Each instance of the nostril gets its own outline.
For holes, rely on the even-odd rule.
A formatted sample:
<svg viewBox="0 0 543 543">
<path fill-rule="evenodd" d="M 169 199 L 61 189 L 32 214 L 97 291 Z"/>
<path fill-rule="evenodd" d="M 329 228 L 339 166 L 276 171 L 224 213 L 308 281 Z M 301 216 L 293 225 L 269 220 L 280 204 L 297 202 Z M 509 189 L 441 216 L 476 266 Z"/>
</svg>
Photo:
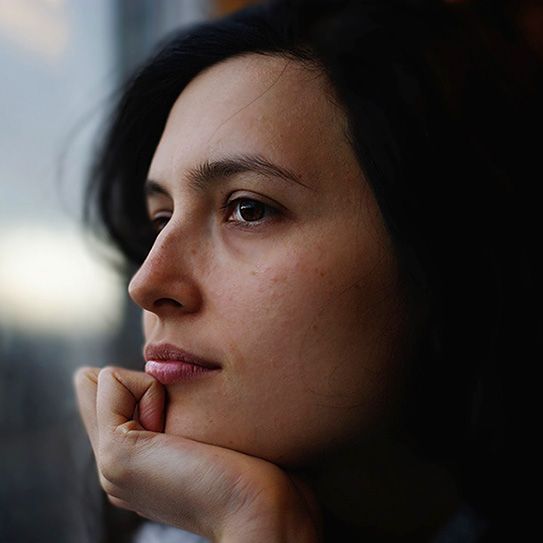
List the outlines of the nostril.
<svg viewBox="0 0 543 543">
<path fill-rule="evenodd" d="M 183 304 L 171 298 L 161 298 L 157 300 L 153 304 L 156 308 L 166 306 L 179 307 L 183 307 Z"/>
</svg>

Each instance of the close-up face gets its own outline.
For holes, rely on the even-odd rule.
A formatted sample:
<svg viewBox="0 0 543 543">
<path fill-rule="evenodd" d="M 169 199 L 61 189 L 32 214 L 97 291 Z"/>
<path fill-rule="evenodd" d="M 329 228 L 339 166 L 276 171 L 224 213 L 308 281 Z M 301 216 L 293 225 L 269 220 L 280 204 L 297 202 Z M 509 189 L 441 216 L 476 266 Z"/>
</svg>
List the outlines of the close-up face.
<svg viewBox="0 0 543 543">
<path fill-rule="evenodd" d="M 302 465 L 315 455 L 335 449 L 386 423 L 392 413 L 403 361 L 406 312 L 398 267 L 380 212 L 346 136 L 346 118 L 334 101 L 327 78 L 294 60 L 255 54 L 229 59 L 201 73 L 182 92 L 171 111 L 148 174 L 148 213 L 158 232 L 153 248 L 130 284 L 130 296 L 143 308 L 147 359 L 175 358 L 175 348 L 219 365 L 221 369 L 167 380 L 166 432 L 237 450 L 287 466 Z"/>
</svg>

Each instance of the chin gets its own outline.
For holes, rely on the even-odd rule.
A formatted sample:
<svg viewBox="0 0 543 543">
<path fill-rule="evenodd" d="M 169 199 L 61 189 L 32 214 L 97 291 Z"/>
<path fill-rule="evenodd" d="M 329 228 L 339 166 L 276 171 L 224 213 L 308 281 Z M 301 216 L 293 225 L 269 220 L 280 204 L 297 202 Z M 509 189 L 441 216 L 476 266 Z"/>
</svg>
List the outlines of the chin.
<svg viewBox="0 0 543 543">
<path fill-rule="evenodd" d="M 297 431 L 297 439 L 286 435 L 284 440 L 279 440 L 276 432 L 268 431 L 263 433 L 267 439 L 255 439 L 255 430 L 233 432 L 227 423 L 216 425 L 209 421 L 204 422 L 191 420 L 186 417 L 182 422 L 179 418 L 166 424 L 165 433 L 232 450 L 265 460 L 285 469 L 294 470 L 321 466 L 341 447 L 335 447 L 332 440 L 328 437 L 314 441 Z"/>
</svg>

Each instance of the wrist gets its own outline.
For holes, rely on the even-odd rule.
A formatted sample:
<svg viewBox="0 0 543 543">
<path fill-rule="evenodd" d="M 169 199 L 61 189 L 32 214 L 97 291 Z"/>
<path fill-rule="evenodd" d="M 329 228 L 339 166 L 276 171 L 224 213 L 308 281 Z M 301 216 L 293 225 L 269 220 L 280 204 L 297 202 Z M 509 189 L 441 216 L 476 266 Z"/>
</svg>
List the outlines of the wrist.
<svg viewBox="0 0 543 543">
<path fill-rule="evenodd" d="M 270 543 L 323 543 L 322 528 L 309 513 L 310 512 L 298 504 L 294 505 L 274 502 L 250 511 L 245 511 L 243 515 L 237 518 L 231 518 L 220 535 L 214 541 L 218 543 L 252 543 L 259 541 Z"/>
<path fill-rule="evenodd" d="M 314 526 L 304 523 L 299 523 L 277 522 L 272 524 L 267 522 L 257 522 L 255 523 L 248 523 L 233 529 L 225 530 L 221 536 L 216 541 L 216 543 L 253 543 L 256 541 L 262 541 L 268 543 L 322 543 L 318 536 Z"/>
</svg>

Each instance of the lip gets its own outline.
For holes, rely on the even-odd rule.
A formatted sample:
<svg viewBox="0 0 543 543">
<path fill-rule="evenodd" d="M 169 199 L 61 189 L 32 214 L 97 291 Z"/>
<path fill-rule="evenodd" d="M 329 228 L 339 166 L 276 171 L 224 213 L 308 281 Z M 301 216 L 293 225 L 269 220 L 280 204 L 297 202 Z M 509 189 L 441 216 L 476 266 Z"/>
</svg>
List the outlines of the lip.
<svg viewBox="0 0 543 543">
<path fill-rule="evenodd" d="M 215 373 L 222 368 L 218 363 L 204 359 L 170 344 L 150 344 L 144 348 L 144 357 L 146 361 L 145 372 L 157 379 L 160 383 L 166 385 L 191 380 Z"/>
</svg>

